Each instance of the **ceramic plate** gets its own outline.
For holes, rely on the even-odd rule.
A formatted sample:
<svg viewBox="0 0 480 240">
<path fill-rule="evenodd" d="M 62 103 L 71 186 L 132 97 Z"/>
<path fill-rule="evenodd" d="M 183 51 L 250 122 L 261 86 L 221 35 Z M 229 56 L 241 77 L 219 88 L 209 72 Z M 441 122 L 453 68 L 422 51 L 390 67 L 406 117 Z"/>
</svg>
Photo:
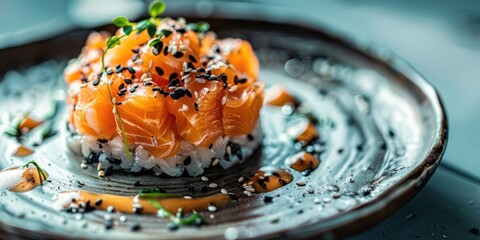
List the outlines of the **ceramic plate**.
<svg viewBox="0 0 480 240">
<path fill-rule="evenodd" d="M 285 137 L 286 126 L 292 117 L 288 115 L 289 109 L 266 107 L 262 110 L 263 145 L 254 156 L 238 166 L 228 169 L 214 168 L 205 172 L 210 182 L 202 182 L 199 177 L 172 178 L 164 176 L 155 177 L 148 173 L 135 175 L 116 172 L 104 179 L 98 178 L 95 167 L 80 169 L 80 158 L 70 153 L 65 146 L 65 119 L 60 117 L 56 126 L 57 134 L 42 145 L 27 160 L 34 159 L 50 174 L 48 184 L 27 193 L 0 192 L 0 228 L 8 234 L 31 237 L 68 237 L 118 239 L 155 239 L 159 238 L 180 239 L 307 237 L 311 236 L 338 237 L 349 235 L 369 227 L 385 218 L 401 207 L 422 189 L 437 167 L 445 148 L 447 136 L 447 122 L 442 104 L 435 90 L 407 64 L 382 47 L 369 44 L 355 44 L 332 35 L 320 29 L 260 21 L 213 18 L 206 19 L 221 37 L 241 37 L 251 41 L 261 62 L 261 80 L 269 86 L 280 83 L 305 104 L 319 122 L 320 141 L 315 150 L 320 153 L 320 166 L 307 175 L 288 169 L 284 160 L 299 148 Z M 57 212 L 51 208 L 52 196 L 59 191 L 77 189 L 121 195 L 135 195 L 142 189 L 154 186 L 159 187 L 169 192 L 193 196 L 203 196 L 219 193 L 222 188 L 240 197 L 226 208 L 213 212 L 202 212 L 209 224 L 201 227 L 182 227 L 175 231 L 168 229 L 168 222 L 155 216 L 127 215 L 128 222 L 119 221 L 121 214 L 113 213 L 114 227 L 108 231 L 104 225 L 104 211 L 94 211 L 83 214 Z M 67 59 L 76 56 L 84 42 L 88 32 L 79 30 L 41 42 L 0 51 L 1 57 L 12 61 L 2 63 L 0 71 L 2 75 L 0 103 L 3 126 L 9 114 L 23 109 L 29 104 L 36 102 L 38 111 L 49 111 L 42 103 L 48 96 L 61 95 L 63 87 L 61 73 Z M 238 180 L 241 176 L 249 176 L 260 167 L 272 165 L 287 169 L 293 176 L 293 181 L 284 187 L 271 192 L 245 196 Z M 11 156 L 9 147 L 13 141 L 2 136 L 0 168 L 22 165 L 26 160 Z M 135 222 L 141 223 L 141 230 L 133 233 L 129 227 Z M 208 183 L 218 183 L 218 188 L 208 188 Z"/>
</svg>

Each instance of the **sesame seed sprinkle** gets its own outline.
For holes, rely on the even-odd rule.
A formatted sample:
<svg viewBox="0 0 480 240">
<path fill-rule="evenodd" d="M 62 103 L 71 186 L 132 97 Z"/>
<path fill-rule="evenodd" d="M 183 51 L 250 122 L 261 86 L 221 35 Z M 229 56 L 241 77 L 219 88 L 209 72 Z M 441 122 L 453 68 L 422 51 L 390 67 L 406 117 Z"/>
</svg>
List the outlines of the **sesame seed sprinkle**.
<svg viewBox="0 0 480 240">
<path fill-rule="evenodd" d="M 226 96 L 223 96 L 222 99 L 222 106 L 226 104 L 227 99 Z"/>
<path fill-rule="evenodd" d="M 218 186 L 218 184 L 214 183 L 210 183 L 209 186 L 211 188 L 217 188 Z"/>
<path fill-rule="evenodd" d="M 206 176 L 202 176 L 201 179 L 201 180 L 205 182 L 209 181 L 209 180 Z"/>
</svg>

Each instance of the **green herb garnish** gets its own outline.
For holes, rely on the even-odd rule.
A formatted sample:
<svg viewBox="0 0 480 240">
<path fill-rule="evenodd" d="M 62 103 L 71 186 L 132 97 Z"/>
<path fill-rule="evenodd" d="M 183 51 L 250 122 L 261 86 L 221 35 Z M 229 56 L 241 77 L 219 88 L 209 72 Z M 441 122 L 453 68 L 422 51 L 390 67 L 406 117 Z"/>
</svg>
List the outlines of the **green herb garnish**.
<svg viewBox="0 0 480 240">
<path fill-rule="evenodd" d="M 21 131 L 20 126 L 23 120 L 25 120 L 30 114 L 32 110 L 30 107 L 29 109 L 20 115 L 11 122 L 10 126 L 6 129 L 4 133 L 9 136 L 14 137 L 20 137 L 21 135 Z"/>
<path fill-rule="evenodd" d="M 139 193 L 138 197 L 142 199 L 148 200 L 150 204 L 158 210 L 158 215 L 169 220 L 170 221 L 177 224 L 183 225 L 202 224 L 206 222 L 202 215 L 198 213 L 194 212 L 194 213 L 187 217 L 183 217 L 183 213 L 181 209 L 174 215 L 168 211 L 160 204 L 158 200 L 164 198 L 180 198 L 183 196 L 179 194 L 170 194 L 161 189 L 155 188 L 147 189 L 143 190 Z"/>
<path fill-rule="evenodd" d="M 40 183 L 43 187 L 43 183 L 47 178 L 47 177 L 45 173 L 36 161 L 32 160 L 33 161 L 30 161 L 23 166 L 23 168 L 28 168 L 30 164 L 34 165 L 39 175 Z"/>
<path fill-rule="evenodd" d="M 201 21 L 201 22 L 194 23 L 190 23 L 187 25 L 187 29 L 189 29 L 195 32 L 204 34 L 205 33 L 209 30 L 210 26 L 207 22 L 205 22 Z"/>
</svg>

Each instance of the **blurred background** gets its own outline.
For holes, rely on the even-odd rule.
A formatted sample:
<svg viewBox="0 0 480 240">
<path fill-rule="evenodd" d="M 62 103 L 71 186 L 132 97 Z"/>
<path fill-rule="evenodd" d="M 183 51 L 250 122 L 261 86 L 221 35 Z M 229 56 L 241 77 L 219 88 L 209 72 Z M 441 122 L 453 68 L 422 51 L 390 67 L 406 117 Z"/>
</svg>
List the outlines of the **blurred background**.
<svg viewBox="0 0 480 240">
<path fill-rule="evenodd" d="M 479 239 L 477 235 L 471 232 L 473 228 L 480 228 L 480 158 L 477 151 L 480 147 L 480 1 L 476 0 L 449 1 L 445 0 L 404 0 L 400 1 L 388 0 L 327 0 L 319 1 L 297 0 L 293 1 L 281 0 L 237 0 L 231 1 L 219 0 L 203 1 L 183 0 L 165 0 L 168 6 L 166 14 L 191 13 L 206 17 L 213 13 L 218 13 L 227 17 L 236 18 L 256 17 L 278 22 L 291 21 L 319 27 L 354 40 L 373 41 L 389 48 L 410 63 L 436 87 L 445 103 L 449 119 L 449 143 L 442 165 L 424 191 L 396 215 L 368 232 L 359 235 L 354 238 L 367 239 L 388 237 L 411 238 L 416 237 L 465 239 L 472 238 Z M 0 5 L 0 49 L 12 47 L 44 39 L 77 28 L 89 28 L 103 25 L 110 22 L 113 17 L 121 15 L 134 19 L 144 14 L 145 2 L 137 0 L 41 0 L 1 0 Z M 218 7 L 211 2 L 223 2 Z M 0 65 L 7 59 L 0 58 Z"/>
</svg>

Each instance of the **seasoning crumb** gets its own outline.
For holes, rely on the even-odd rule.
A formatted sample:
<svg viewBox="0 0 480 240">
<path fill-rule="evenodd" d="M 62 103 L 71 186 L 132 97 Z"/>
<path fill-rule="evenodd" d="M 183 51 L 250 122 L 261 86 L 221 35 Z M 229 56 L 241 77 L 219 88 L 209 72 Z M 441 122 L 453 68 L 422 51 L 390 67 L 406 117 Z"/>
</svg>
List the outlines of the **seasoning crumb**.
<svg viewBox="0 0 480 240">
<path fill-rule="evenodd" d="M 303 186 L 302 187 L 306 185 L 306 183 L 300 180 L 295 183 L 299 186 Z"/>
<path fill-rule="evenodd" d="M 273 197 L 271 196 L 265 196 L 263 202 L 266 203 L 272 203 L 273 201 Z"/>
</svg>

